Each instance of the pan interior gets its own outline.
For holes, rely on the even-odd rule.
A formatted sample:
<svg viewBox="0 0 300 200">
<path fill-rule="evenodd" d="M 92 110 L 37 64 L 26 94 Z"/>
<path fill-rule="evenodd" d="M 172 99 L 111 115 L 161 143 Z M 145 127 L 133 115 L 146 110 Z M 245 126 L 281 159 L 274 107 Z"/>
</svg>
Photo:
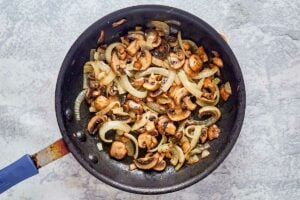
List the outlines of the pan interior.
<svg viewBox="0 0 300 200">
<path fill-rule="evenodd" d="M 88 28 L 77 40 L 73 45 L 67 55 L 63 63 L 58 79 L 56 91 L 56 109 L 58 122 L 63 136 L 70 150 L 77 160 L 92 174 L 101 180 L 111 185 L 131 192 L 144 193 L 165 193 L 183 188 L 203 178 L 219 165 L 230 151 L 236 140 L 239 134 L 244 116 L 245 102 L 245 96 L 244 85 L 242 75 L 237 62 L 232 52 L 226 43 L 222 39 L 217 32 L 204 22 L 196 17 L 178 9 L 162 6 L 137 6 L 117 11 L 101 19 Z M 119 37 L 127 33 L 128 30 L 132 30 L 137 25 L 143 25 L 152 20 L 177 20 L 181 22 L 181 30 L 184 38 L 190 39 L 204 46 L 207 52 L 214 50 L 218 51 L 223 59 L 225 66 L 222 70 L 222 79 L 231 83 L 233 94 L 227 103 L 220 103 L 220 109 L 222 113 L 221 120 L 217 123 L 220 127 L 222 131 L 220 137 L 216 140 L 210 142 L 211 148 L 211 155 L 207 158 L 194 165 L 184 167 L 177 173 L 171 166 L 162 172 L 133 170 L 132 172 L 127 169 L 131 159 L 126 159 L 121 162 L 110 158 L 106 151 L 99 152 L 96 145 L 99 140 L 97 136 L 93 137 L 87 134 L 86 127 L 88 121 L 92 115 L 88 111 L 88 107 L 84 102 L 81 107 L 81 111 L 82 121 L 76 122 L 74 118 L 70 120 L 65 113 L 68 109 L 73 110 L 75 98 L 82 89 L 82 76 L 84 63 L 89 60 L 89 55 L 90 49 L 97 47 L 96 41 L 101 30 L 105 30 L 105 40 L 107 44 L 118 40 Z M 111 28 L 111 23 L 123 18 L 127 19 L 127 22 L 122 25 L 115 28 Z M 83 131 L 87 136 L 84 142 L 73 136 L 78 131 Z M 94 159 L 89 158 L 94 155 Z"/>
</svg>

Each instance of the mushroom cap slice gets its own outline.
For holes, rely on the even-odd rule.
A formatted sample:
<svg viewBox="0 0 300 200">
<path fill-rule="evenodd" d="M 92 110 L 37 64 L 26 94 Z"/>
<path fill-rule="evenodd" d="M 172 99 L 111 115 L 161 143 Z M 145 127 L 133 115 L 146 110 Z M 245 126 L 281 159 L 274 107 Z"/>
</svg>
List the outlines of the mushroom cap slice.
<svg viewBox="0 0 300 200">
<path fill-rule="evenodd" d="M 138 51 L 140 49 L 140 45 L 139 45 L 137 40 L 133 40 L 135 41 L 132 41 L 126 49 L 127 52 L 130 56 L 134 56 Z"/>
<path fill-rule="evenodd" d="M 190 67 L 193 71 L 198 72 L 202 69 L 203 65 L 203 63 L 201 59 L 198 55 L 192 54 L 194 55 L 191 55 L 189 59 L 189 63 Z"/>
<path fill-rule="evenodd" d="M 179 69 L 180 68 L 184 65 L 185 61 L 184 57 L 182 58 L 181 52 L 179 52 L 175 53 L 171 52 L 168 57 L 168 60 L 171 68 L 175 69 Z"/>
<path fill-rule="evenodd" d="M 126 155 L 127 154 L 127 150 L 125 144 L 119 141 L 114 141 L 112 144 L 110 151 L 110 156 L 114 157 L 114 158 L 119 160 L 123 159 Z"/>
<path fill-rule="evenodd" d="M 181 100 L 188 95 L 189 95 L 189 92 L 183 87 L 181 88 L 179 88 L 174 91 L 174 97 L 176 105 L 180 105 L 181 104 Z"/>
<path fill-rule="evenodd" d="M 166 167 L 166 162 L 167 161 L 163 160 L 159 162 L 154 166 L 153 170 L 158 171 L 163 171 Z"/>
<path fill-rule="evenodd" d="M 156 165 L 158 161 L 158 157 L 154 156 L 150 157 L 144 158 L 140 158 L 133 160 L 134 164 L 140 169 L 147 170 L 152 168 Z"/>
<path fill-rule="evenodd" d="M 189 117 L 191 113 L 191 111 L 189 110 L 183 110 L 180 108 L 176 108 L 173 110 L 174 109 L 169 109 L 167 112 L 168 117 L 173 121 L 180 121 L 185 119 Z"/>
<path fill-rule="evenodd" d="M 122 60 L 120 60 L 116 52 L 113 52 L 112 56 L 111 65 L 112 69 L 117 75 L 121 75 L 121 73 L 126 66 L 126 61 Z"/>
</svg>

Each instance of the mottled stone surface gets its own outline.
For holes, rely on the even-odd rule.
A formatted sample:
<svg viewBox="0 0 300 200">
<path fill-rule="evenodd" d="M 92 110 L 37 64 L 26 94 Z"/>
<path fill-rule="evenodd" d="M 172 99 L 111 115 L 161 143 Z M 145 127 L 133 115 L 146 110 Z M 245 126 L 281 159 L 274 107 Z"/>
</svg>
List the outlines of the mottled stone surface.
<svg viewBox="0 0 300 200">
<path fill-rule="evenodd" d="M 300 199 L 300 58 L 300 1 L 294 0 L 244 1 L 240 0 L 218 1 L 170 1 L 158 0 L 153 2 L 181 8 L 198 16 L 229 37 L 229 42 L 239 61 L 243 72 L 247 91 L 247 107 L 245 121 L 241 134 L 233 150 L 221 166 L 204 180 L 184 190 L 166 195 L 154 196 L 135 195 L 115 189 L 99 181 L 82 168 L 71 155 L 65 157 L 40 170 L 38 175 L 16 186 L 0 196 L 0 198 L 9 200 L 22 199 L 44 200 L 61 199 L 71 200 L 80 199 L 144 199 L 148 200 L 161 199 L 188 200 L 205 199 Z M 0 168 L 18 158 L 25 153 L 34 153 L 60 137 L 54 110 L 54 93 L 57 75 L 63 59 L 71 45 L 83 30 L 99 18 L 117 9 L 136 4 L 148 3 L 148 1 L 118 1 L 78 0 L 66 1 L 0 0 L 0 141 L 1 151 Z"/>
</svg>

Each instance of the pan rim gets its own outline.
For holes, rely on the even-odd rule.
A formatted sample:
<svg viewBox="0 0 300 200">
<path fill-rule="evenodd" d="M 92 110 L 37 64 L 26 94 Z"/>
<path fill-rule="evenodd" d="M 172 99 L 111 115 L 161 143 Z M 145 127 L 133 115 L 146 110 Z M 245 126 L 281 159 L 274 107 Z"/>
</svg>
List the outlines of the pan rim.
<svg viewBox="0 0 300 200">
<path fill-rule="evenodd" d="M 57 120 L 62 136 L 70 151 L 77 161 L 91 174 L 103 182 L 114 187 L 128 192 L 142 194 L 160 194 L 178 191 L 194 184 L 203 179 L 215 170 L 225 159 L 228 156 L 236 142 L 242 128 L 246 106 L 246 95 L 243 77 L 239 64 L 233 52 L 229 46 L 221 37 L 215 29 L 198 17 L 180 9 L 172 7 L 160 5 L 139 5 L 121 9 L 113 12 L 105 16 L 98 20 L 86 29 L 75 41 L 66 55 L 59 72 L 55 92 L 55 107 Z M 63 78 L 69 63 L 68 57 L 73 54 L 81 42 L 83 42 L 85 37 L 86 32 L 91 31 L 91 27 L 92 27 L 101 21 L 109 21 L 113 16 L 127 13 L 133 10 L 143 10 L 145 9 L 162 10 L 166 12 L 175 12 L 179 15 L 183 15 L 193 21 L 195 21 L 202 25 L 212 37 L 214 37 L 220 46 L 229 54 L 233 68 L 238 78 L 239 91 L 237 96 L 238 100 L 236 119 L 233 126 L 232 133 L 224 149 L 216 158 L 213 163 L 209 166 L 201 173 L 181 183 L 166 187 L 158 188 L 146 188 L 148 187 L 139 188 L 126 185 L 113 180 L 101 174 L 91 167 L 77 152 L 75 147 L 68 136 L 63 120 L 61 110 L 62 106 L 60 97 L 62 92 L 61 87 L 63 82 Z"/>
</svg>

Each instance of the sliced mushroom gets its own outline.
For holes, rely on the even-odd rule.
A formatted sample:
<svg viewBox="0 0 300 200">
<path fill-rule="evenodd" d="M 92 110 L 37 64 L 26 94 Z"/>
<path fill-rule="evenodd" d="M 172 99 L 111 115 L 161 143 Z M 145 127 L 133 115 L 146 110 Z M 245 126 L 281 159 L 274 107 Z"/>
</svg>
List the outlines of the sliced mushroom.
<svg viewBox="0 0 300 200">
<path fill-rule="evenodd" d="M 96 115 L 93 117 L 92 117 L 88 124 L 87 129 L 90 134 L 94 135 L 99 129 L 99 125 L 100 125 L 108 120 L 107 116 L 105 115 L 102 116 Z"/>
<path fill-rule="evenodd" d="M 170 47 L 174 47 L 178 45 L 178 42 L 177 37 L 169 36 L 167 37 L 167 41 L 170 46 Z"/>
<path fill-rule="evenodd" d="M 150 50 L 154 48 L 159 46 L 160 45 L 162 40 L 161 41 L 161 37 L 160 37 L 158 32 L 154 30 L 150 30 L 152 31 L 147 32 L 146 37 L 146 41 L 145 48 L 149 49 Z"/>
<path fill-rule="evenodd" d="M 108 106 L 110 102 L 106 97 L 102 96 L 98 96 L 95 100 L 96 101 L 92 102 L 92 105 L 95 109 L 99 111 L 100 110 Z"/>
<path fill-rule="evenodd" d="M 224 66 L 223 63 L 222 59 L 218 57 L 213 57 L 212 59 L 212 63 L 216 65 L 217 66 L 222 68 Z"/>
<path fill-rule="evenodd" d="M 203 67 L 203 63 L 199 56 L 195 54 L 194 54 L 190 56 L 189 59 L 189 63 L 190 67 L 193 71 L 197 72 L 201 71 Z"/>
<path fill-rule="evenodd" d="M 179 107 L 175 107 L 174 109 L 168 109 L 167 114 L 169 118 L 173 121 L 180 121 L 185 119 L 189 117 L 191 113 L 191 111 L 189 110 L 183 110 Z"/>
<path fill-rule="evenodd" d="M 157 128 L 160 134 L 164 134 L 165 132 L 166 127 L 170 121 L 170 119 L 165 115 L 163 115 L 159 117 L 157 125 Z"/>
<path fill-rule="evenodd" d="M 148 90 L 153 91 L 157 90 L 160 86 L 160 81 L 157 81 L 156 76 L 152 73 L 148 79 L 143 85 L 144 88 Z"/>
<path fill-rule="evenodd" d="M 192 110 L 191 111 L 196 109 L 197 105 L 195 104 L 191 101 L 191 97 L 189 96 L 187 96 L 183 98 L 184 105 L 185 105 L 188 110 Z"/>
<path fill-rule="evenodd" d="M 113 71 L 118 75 L 120 75 L 124 73 L 124 70 L 126 66 L 126 61 L 124 60 L 120 60 L 116 52 L 113 52 L 112 56 L 111 65 Z"/>
<path fill-rule="evenodd" d="M 189 95 L 189 93 L 183 86 L 182 88 L 176 89 L 174 92 L 174 98 L 176 105 L 181 105 L 181 102 L 183 98 Z"/>
<path fill-rule="evenodd" d="M 200 46 L 197 51 L 197 53 L 200 57 L 203 62 L 207 62 L 208 61 L 208 57 L 205 51 L 203 46 Z"/>
<path fill-rule="evenodd" d="M 124 158 L 127 154 L 127 150 L 125 144 L 119 141 L 114 141 L 111 146 L 110 152 L 110 156 L 115 158 L 116 159 L 120 160 Z"/>
<path fill-rule="evenodd" d="M 183 67 L 184 71 L 188 76 L 192 78 L 198 75 L 198 72 L 193 71 L 190 67 L 189 60 L 186 60 Z"/>
<path fill-rule="evenodd" d="M 125 47 L 121 44 L 119 46 L 118 44 L 115 48 L 117 53 L 117 57 L 118 56 L 120 60 L 124 60 L 125 59 L 127 54 L 126 53 Z"/>
<path fill-rule="evenodd" d="M 145 39 L 143 32 L 138 31 L 140 32 L 135 31 L 131 31 L 129 32 L 128 33 L 128 37 L 127 35 L 128 38 L 133 40 L 144 41 Z"/>
<path fill-rule="evenodd" d="M 133 40 L 135 41 L 132 41 L 126 49 L 127 53 L 131 56 L 133 56 L 137 53 L 140 48 L 140 47 L 137 40 Z"/>
<path fill-rule="evenodd" d="M 168 57 L 168 61 L 170 65 L 170 67 L 174 69 L 178 69 L 182 67 L 184 65 L 185 61 L 185 56 L 183 52 L 182 51 L 178 51 L 175 53 L 170 53 Z"/>
<path fill-rule="evenodd" d="M 138 144 L 140 148 L 147 148 L 148 150 L 152 149 L 157 146 L 158 142 L 156 138 L 153 136 L 147 133 L 143 133 L 138 136 Z"/>
<path fill-rule="evenodd" d="M 168 123 L 166 126 L 165 131 L 166 136 L 167 135 L 175 135 L 176 131 L 176 127 L 173 123 L 169 122 Z"/>
<path fill-rule="evenodd" d="M 215 125 L 210 126 L 207 131 L 208 139 L 211 140 L 218 138 L 220 133 L 220 130 L 217 125 L 213 124 Z"/>
<path fill-rule="evenodd" d="M 134 164 L 140 169 L 147 170 L 152 168 L 157 164 L 158 160 L 158 158 L 154 156 L 150 157 L 144 158 L 140 158 L 133 160 Z"/>
<path fill-rule="evenodd" d="M 134 102 L 136 101 L 131 100 L 127 100 L 125 103 L 125 105 L 127 105 L 129 110 L 127 111 L 131 111 L 136 113 L 139 114 L 143 113 L 144 109 L 143 111 L 143 106 L 141 104 Z"/>
<path fill-rule="evenodd" d="M 162 94 L 164 92 L 160 89 L 157 89 L 157 90 L 150 92 L 149 91 L 149 96 L 153 98 L 155 98 Z"/>
<path fill-rule="evenodd" d="M 131 83 L 132 86 L 138 89 L 141 87 L 142 87 L 142 86 L 145 82 L 145 78 L 143 77 L 136 79 L 132 82 Z"/>
<path fill-rule="evenodd" d="M 153 167 L 153 170 L 158 171 L 163 171 L 166 167 L 166 162 L 167 161 L 163 160 L 159 162 Z"/>
<path fill-rule="evenodd" d="M 154 56 L 162 60 L 165 60 L 169 54 L 170 50 L 170 47 L 168 43 L 164 40 L 163 39 L 160 45 L 161 46 L 159 46 L 153 50 L 153 56 Z"/>
<path fill-rule="evenodd" d="M 134 63 L 134 69 L 137 70 L 146 70 L 151 64 L 152 60 L 152 56 L 150 52 L 148 51 L 150 50 L 142 50 L 142 51 L 138 53 L 136 59 L 137 59 Z"/>
<path fill-rule="evenodd" d="M 148 121 L 145 127 L 145 128 L 147 132 L 148 133 L 152 135 L 156 136 L 158 132 L 157 132 L 154 121 Z"/>
</svg>

